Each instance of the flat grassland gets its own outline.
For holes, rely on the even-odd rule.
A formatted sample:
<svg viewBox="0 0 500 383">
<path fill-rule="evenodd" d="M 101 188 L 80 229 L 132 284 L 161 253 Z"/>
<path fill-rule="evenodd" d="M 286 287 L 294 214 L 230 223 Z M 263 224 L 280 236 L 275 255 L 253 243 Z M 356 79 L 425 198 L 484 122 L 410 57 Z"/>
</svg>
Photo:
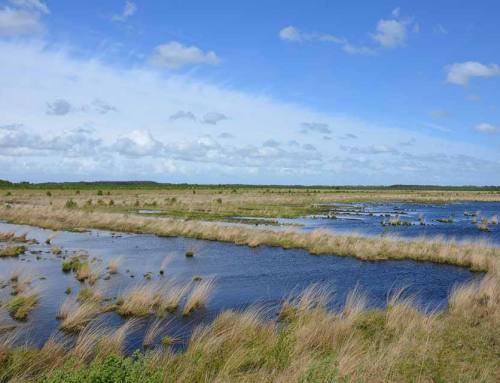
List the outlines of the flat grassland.
<svg viewBox="0 0 500 383">
<path fill-rule="evenodd" d="M 404 201 L 441 203 L 453 201 L 500 201 L 500 190 L 457 188 L 448 190 L 423 188 L 339 188 L 156 186 L 81 185 L 68 187 L 53 185 L 20 187 L 6 185 L 0 192 L 0 219 L 59 230 L 77 230 L 90 228 L 227 241 L 252 246 L 265 245 L 305 249 L 315 254 L 337 254 L 369 260 L 392 259 L 412 259 L 455 264 L 487 272 L 482 280 L 453 290 L 450 294 L 448 310 L 438 313 L 424 313 L 410 300 L 394 294 L 385 310 L 367 310 L 363 297 L 355 292 L 351 293 L 340 313 L 326 309 L 330 293 L 317 285 L 283 303 L 279 321 L 265 320 L 256 307 L 242 312 L 225 311 L 211 324 L 196 330 L 185 351 L 172 353 L 167 345 L 132 356 L 123 356 L 124 328 L 99 333 L 83 330 L 73 347 L 51 338 L 42 349 L 10 346 L 12 338 L 7 335 L 0 343 L 0 381 L 91 382 L 340 382 L 402 382 L 496 382 L 500 380 L 500 249 L 481 243 L 460 244 L 443 240 L 429 241 L 421 239 L 406 241 L 384 238 L 368 238 L 350 235 L 336 235 L 321 231 L 306 233 L 224 226 L 200 221 L 233 220 L 242 217 L 266 218 L 293 217 L 322 212 L 325 204 L 337 202 Z M 154 213 L 145 217 L 135 214 L 141 208 Z"/>
</svg>

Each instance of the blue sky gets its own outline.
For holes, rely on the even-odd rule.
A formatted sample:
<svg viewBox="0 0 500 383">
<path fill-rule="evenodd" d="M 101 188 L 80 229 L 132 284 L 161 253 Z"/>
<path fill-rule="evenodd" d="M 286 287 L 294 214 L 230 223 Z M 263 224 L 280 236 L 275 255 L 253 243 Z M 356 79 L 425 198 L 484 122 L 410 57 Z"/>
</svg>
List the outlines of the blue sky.
<svg viewBox="0 0 500 383">
<path fill-rule="evenodd" d="M 497 18 L 500 6 L 496 1 L 478 1 L 457 5 L 457 1 L 351 1 L 347 2 L 329 1 L 263 1 L 245 2 L 223 1 L 81 1 L 3 0 L 0 9 L 0 178 L 35 181 L 60 180 L 145 179 L 169 182 L 345 184 L 500 184 L 500 29 Z"/>
</svg>

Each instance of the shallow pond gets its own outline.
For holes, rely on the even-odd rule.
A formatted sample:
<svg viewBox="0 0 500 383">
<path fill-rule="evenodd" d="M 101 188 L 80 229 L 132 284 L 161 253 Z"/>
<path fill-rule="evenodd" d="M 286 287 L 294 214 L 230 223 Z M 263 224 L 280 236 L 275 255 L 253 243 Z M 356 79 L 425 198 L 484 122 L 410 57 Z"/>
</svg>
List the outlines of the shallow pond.
<svg viewBox="0 0 500 383">
<path fill-rule="evenodd" d="M 432 237 L 441 236 L 448 239 L 465 240 L 484 240 L 500 246 L 500 202 L 461 202 L 446 204 L 387 203 L 380 204 L 370 203 L 348 204 L 334 204 L 330 206 L 330 213 L 324 216 L 306 217 L 295 219 L 280 219 L 279 223 L 286 225 L 299 225 L 302 230 L 326 229 L 341 233 L 357 233 L 365 235 L 395 235 L 404 238 L 412 238 L 421 236 Z M 480 230 L 479 226 L 484 219 L 489 223 Z"/>
<path fill-rule="evenodd" d="M 445 308 L 448 294 L 453 285 L 469 281 L 482 275 L 459 267 L 409 261 L 388 261 L 368 262 L 349 257 L 328 256 L 312 256 L 305 251 L 266 247 L 253 248 L 225 243 L 179 238 L 167 238 L 155 236 L 92 231 L 82 233 L 60 232 L 54 237 L 50 246 L 43 242 L 55 232 L 26 226 L 0 223 L 0 232 L 13 231 L 19 234 L 28 232 L 28 238 L 36 238 L 40 244 L 29 246 L 27 253 L 17 258 L 0 258 L 0 279 L 5 281 L 14 269 L 31 275 L 34 287 L 40 291 L 41 299 L 26 323 L 19 324 L 27 327 L 25 334 L 33 343 L 41 344 L 58 329 L 59 323 L 55 318 L 59 308 L 67 296 L 64 291 L 69 287 L 73 290 L 70 296 L 75 297 L 81 286 L 72 273 L 62 273 L 62 257 L 83 251 L 96 258 L 95 268 L 100 269 L 103 276 L 109 261 L 118 256 L 124 257 L 118 273 L 109 279 L 99 278 L 97 285 L 104 289 L 107 297 L 116 297 L 133 284 L 152 283 L 170 278 L 180 282 L 190 282 L 196 275 L 202 278 L 215 277 L 216 286 L 205 309 L 197 311 L 188 317 L 183 317 L 179 314 L 169 314 L 166 332 L 182 341 L 186 339 L 194 326 L 210 321 L 222 310 L 231 308 L 240 309 L 256 304 L 265 307 L 268 317 L 274 317 L 281 301 L 293 292 L 297 292 L 315 282 L 329 287 L 335 292 L 332 304 L 334 310 L 342 305 L 348 292 L 357 287 L 368 296 L 370 307 L 384 307 L 389 296 L 396 288 L 405 287 L 407 294 L 416 296 L 422 307 L 431 310 Z M 144 332 L 152 318 L 145 318 L 141 326 L 127 341 L 129 349 L 135 349 L 141 346 Z M 103 323 L 116 325 L 124 321 L 117 313 L 108 313 L 101 316 Z M 163 276 L 159 274 L 160 266 L 166 255 L 172 257 Z M 9 289 L 5 288 L 0 291 L 0 301 L 5 302 L 9 297 Z M 59 246 L 64 252 L 58 257 L 51 253 L 51 246 Z M 192 259 L 185 256 L 187 249 L 195 249 Z M 146 281 L 143 274 L 152 273 L 152 281 Z"/>
</svg>

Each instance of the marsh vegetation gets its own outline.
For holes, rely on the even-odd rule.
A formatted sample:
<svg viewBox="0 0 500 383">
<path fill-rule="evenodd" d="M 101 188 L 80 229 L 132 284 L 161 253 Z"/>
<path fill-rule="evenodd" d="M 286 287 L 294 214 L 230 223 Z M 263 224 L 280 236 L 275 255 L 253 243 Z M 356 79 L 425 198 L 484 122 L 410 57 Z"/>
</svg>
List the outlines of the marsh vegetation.
<svg viewBox="0 0 500 383">
<path fill-rule="evenodd" d="M 415 238 L 404 241 L 386 236 L 370 237 L 326 231 L 273 230 L 198 221 L 246 217 L 294 217 L 325 212 L 325 205 L 340 201 L 401 199 L 440 202 L 464 199 L 500 200 L 498 192 L 377 190 L 245 189 L 93 190 L 81 189 L 78 194 L 73 190 L 16 190 L 2 197 L 0 219 L 51 229 L 35 239 L 15 232 L 0 232 L 1 251 L 17 253 L 10 248 L 24 247 L 24 252 L 2 258 L 0 262 L 24 262 L 35 270 L 46 270 L 50 263 L 59 274 L 29 273 L 15 269 L 1 277 L 0 340 L 0 381 L 45 382 L 95 382 L 99 381 L 190 382 L 225 381 L 237 382 L 424 381 L 498 381 L 500 377 L 498 362 L 500 339 L 500 248 L 483 241 L 460 242 L 442 238 Z M 334 255 L 338 257 L 309 257 L 319 264 L 312 274 L 325 281 L 326 260 L 348 255 L 366 261 L 409 260 L 457 265 L 486 273 L 479 277 L 461 276 L 468 283 L 446 287 L 440 294 L 449 294 L 446 306 L 431 306 L 406 290 L 385 288 L 395 282 L 378 280 L 379 304 L 373 305 L 371 297 L 352 280 L 348 293 L 317 282 L 289 294 L 274 300 L 272 306 L 250 302 L 230 308 L 228 296 L 239 296 L 238 284 L 269 298 L 269 284 L 265 289 L 244 276 L 252 271 L 235 246 L 221 251 L 225 257 L 211 258 L 214 246 L 220 243 L 247 245 L 253 262 L 262 262 L 254 275 L 270 275 L 266 283 L 279 283 L 285 272 L 303 279 L 297 253 L 300 248 L 313 255 Z M 130 238 L 123 238 L 124 244 L 102 260 L 92 254 L 93 247 L 83 250 L 72 247 L 63 230 L 70 230 L 90 243 L 102 238 L 117 247 L 121 240 L 119 232 L 149 234 L 172 238 L 180 237 L 219 242 L 185 241 L 173 251 L 166 248 L 152 262 L 152 237 L 145 237 L 142 246 L 131 246 Z M 433 226 L 434 219 L 398 208 L 389 213 L 366 212 L 355 205 L 332 212 L 334 217 L 366 215 L 388 226 Z M 54 336 L 44 336 L 43 341 L 29 342 L 30 328 L 51 293 L 58 296 L 51 320 L 56 324 Z M 496 215 L 463 211 L 451 219 L 463 222 L 480 234 L 481 225 L 496 231 Z M 455 269 L 439 271 L 439 266 L 422 263 L 406 264 L 405 275 L 436 275 L 436 286 L 442 286 Z M 241 274 L 229 275 L 234 291 L 218 285 L 228 281 L 200 270 L 214 270 L 214 265 L 231 256 Z M 273 260 L 283 266 L 278 274 L 266 260 L 269 252 L 280 252 Z M 138 206 L 158 209 L 161 214 L 136 215 Z M 356 268 L 377 268 L 378 262 L 358 263 Z M 382 274 L 388 279 L 389 269 L 398 270 L 398 263 L 389 263 Z M 86 234 L 87 229 L 109 230 L 113 233 Z M 37 288 L 42 285 L 59 287 L 49 293 Z M 139 263 L 131 264 L 128 257 L 135 252 Z M 298 269 L 286 269 L 288 258 Z M 227 272 L 227 263 L 222 263 L 221 275 Z M 426 280 L 421 286 L 436 288 Z M 448 227 L 456 223 L 436 222 Z M 97 194 L 102 202 L 92 202 Z M 186 334 L 187 323 L 194 323 Z"/>
</svg>

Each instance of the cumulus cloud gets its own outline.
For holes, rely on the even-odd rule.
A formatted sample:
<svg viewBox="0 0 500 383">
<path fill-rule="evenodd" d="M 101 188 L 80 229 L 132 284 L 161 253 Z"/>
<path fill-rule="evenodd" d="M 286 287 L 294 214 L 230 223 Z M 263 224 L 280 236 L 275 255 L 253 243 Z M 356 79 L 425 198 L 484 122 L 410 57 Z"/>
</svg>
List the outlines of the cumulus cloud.
<svg viewBox="0 0 500 383">
<path fill-rule="evenodd" d="M 374 41 L 384 48 L 394 48 L 406 45 L 405 44 L 408 36 L 408 29 L 413 26 L 412 31 L 417 34 L 420 30 L 420 25 L 413 22 L 413 20 L 409 18 L 401 18 L 401 11 L 399 7 L 392 11 L 392 19 L 383 19 L 379 20 L 376 26 L 376 31 L 371 36 Z"/>
<path fill-rule="evenodd" d="M 500 67 L 496 64 L 492 64 L 486 65 L 479 62 L 471 61 L 460 63 L 455 63 L 450 65 L 445 68 L 447 72 L 447 82 L 454 84 L 463 86 L 467 85 L 470 79 L 474 77 L 491 77 L 500 75 Z"/>
<path fill-rule="evenodd" d="M 115 179 L 148 179 L 176 182 L 195 182 L 364 183 L 425 182 L 438 176 L 442 183 L 464 181 L 471 184 L 488 178 L 493 183 L 500 182 L 500 153 L 493 147 L 459 139 L 453 139 L 416 129 L 411 132 L 400 127 L 389 128 L 356 118 L 319 112 L 293 103 L 282 102 L 268 96 L 249 93 L 202 81 L 190 76 L 159 72 L 150 68 L 116 68 L 101 61 L 72 56 L 66 51 L 51 49 L 39 43 L 18 43 L 13 40 L 0 40 L 2 99 L 0 103 L 0 178 L 39 180 L 103 179 L 112 174 Z M 231 130 L 214 128 L 214 137 L 199 137 L 206 129 L 195 121 L 183 120 L 182 129 L 166 122 L 174 111 L 202 111 L 222 111 L 230 117 Z M 300 133 L 301 122 L 315 122 L 335 128 L 335 138 L 352 134 L 357 136 L 355 148 L 351 151 L 342 149 L 323 138 L 327 134 L 319 131 L 305 135 Z M 71 112 L 61 119 L 46 114 L 46 102 L 61 99 L 61 95 L 71 106 Z M 117 111 L 103 114 L 91 107 L 96 99 L 111 101 Z M 400 142 L 414 136 L 416 144 L 404 149 L 411 153 L 396 153 L 392 148 L 402 149 Z M 460 153 L 478 153 L 491 162 L 485 164 L 473 156 L 461 157 Z M 283 143 L 279 146 L 263 144 L 270 136 Z M 446 146 L 447 159 L 436 156 Z M 231 132 L 236 137 L 229 137 L 220 131 Z M 407 169 L 415 169 L 409 178 Z M 81 129 L 84 125 L 94 129 Z"/>
<path fill-rule="evenodd" d="M 41 19 L 40 13 L 22 9 L 16 9 L 8 7 L 0 8 L 0 36 L 5 36 L 10 37 L 14 36 L 35 34 L 43 32 L 44 28 Z"/>
<path fill-rule="evenodd" d="M 196 120 L 196 119 L 195 115 L 192 112 L 180 110 L 175 113 L 171 115 L 169 117 L 172 121 L 184 119 L 188 120 L 192 120 L 192 121 Z"/>
<path fill-rule="evenodd" d="M 327 134 L 331 134 L 331 130 L 328 125 L 329 124 L 317 122 L 304 122 L 302 123 L 301 124 L 301 128 L 300 132 L 304 134 L 307 134 L 311 132 L 316 133 Z"/>
<path fill-rule="evenodd" d="M 372 49 L 362 46 L 357 46 L 350 43 L 347 39 L 330 34 L 312 32 L 314 33 L 304 32 L 293 26 L 288 26 L 281 29 L 279 33 L 280 39 L 291 42 L 325 42 L 337 44 L 347 53 L 352 54 L 365 54 L 367 55 L 375 53 Z"/>
<path fill-rule="evenodd" d="M 153 137 L 149 131 L 139 130 L 135 130 L 121 137 L 116 141 L 112 147 L 117 152 L 124 155 L 133 157 L 144 156 L 160 155 L 163 149 L 163 145 Z"/>
<path fill-rule="evenodd" d="M 219 122 L 225 120 L 229 119 L 228 118 L 227 116 L 221 113 L 215 112 L 209 112 L 204 115 L 201 121 L 206 124 L 215 125 Z"/>
<path fill-rule="evenodd" d="M 63 116 L 68 114 L 72 111 L 73 107 L 72 106 L 67 100 L 63 99 L 58 99 L 52 102 L 48 103 L 47 104 L 47 108 L 46 113 L 49 115 L 59 116 Z"/>
<path fill-rule="evenodd" d="M 130 1 L 126 1 L 123 8 L 122 12 L 120 14 L 116 14 L 112 16 L 112 21 L 124 22 L 130 17 L 134 15 L 137 11 L 137 6 L 134 2 Z"/>
<path fill-rule="evenodd" d="M 198 64 L 217 65 L 221 62 L 219 58 L 213 51 L 204 52 L 199 48 L 195 46 L 185 46 L 178 42 L 174 41 L 168 43 L 156 46 L 150 58 L 150 63 L 159 67 L 166 67 L 170 69 L 178 69 L 185 66 Z"/>
<path fill-rule="evenodd" d="M 480 133 L 495 134 L 500 133 L 500 127 L 487 123 L 481 123 L 475 126 L 474 126 L 473 130 Z"/>
<path fill-rule="evenodd" d="M 379 20 L 376 27 L 376 32 L 372 35 L 373 39 L 377 42 L 382 46 L 386 48 L 393 48 L 404 45 L 406 41 L 407 37 L 407 23 L 402 21 L 394 20 Z"/>
<path fill-rule="evenodd" d="M 75 157 L 76 156 L 87 156 L 97 153 L 102 143 L 101 139 L 93 136 L 91 131 L 87 129 L 81 128 L 65 131 L 60 134 L 47 137 L 34 133 L 28 131 L 18 124 L 18 128 L 9 130 L 0 128 L 0 148 L 4 149 L 6 154 L 28 156 L 46 156 L 58 152 L 64 153 L 65 156 Z"/>
</svg>

